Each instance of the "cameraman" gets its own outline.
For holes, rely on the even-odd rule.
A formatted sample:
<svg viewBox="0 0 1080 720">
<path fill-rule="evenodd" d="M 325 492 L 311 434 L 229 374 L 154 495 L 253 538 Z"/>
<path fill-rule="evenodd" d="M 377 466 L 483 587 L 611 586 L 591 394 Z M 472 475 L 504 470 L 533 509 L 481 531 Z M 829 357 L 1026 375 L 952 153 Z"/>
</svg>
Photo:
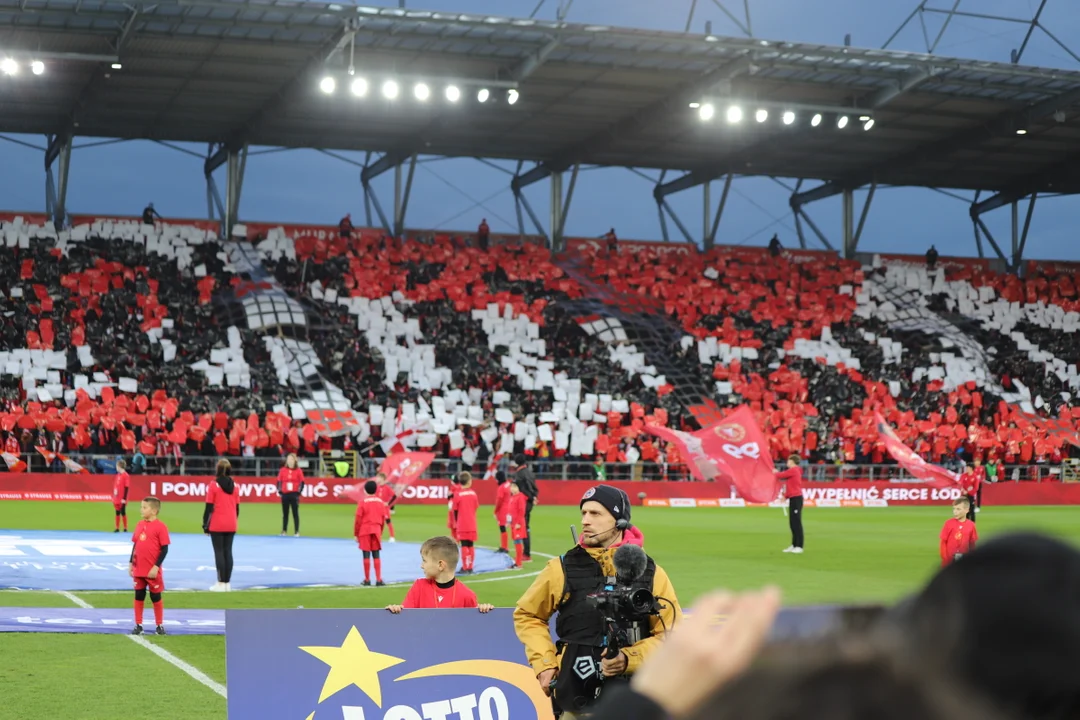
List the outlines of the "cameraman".
<svg viewBox="0 0 1080 720">
<path fill-rule="evenodd" d="M 621 649 L 613 659 L 604 657 L 608 628 L 603 615 L 587 600 L 588 596 L 602 591 L 617 576 L 614 558 L 616 549 L 627 544 L 642 545 L 642 534 L 630 525 L 630 505 L 626 494 L 612 486 L 600 485 L 587 491 L 580 502 L 582 534 L 579 544 L 561 557 L 550 560 L 519 601 L 514 614 L 515 629 L 542 689 L 550 696 L 554 690 L 554 706 L 557 714 L 587 712 L 598 697 L 606 682 L 624 682 L 658 646 L 663 634 L 674 626 L 681 614 L 674 589 L 665 571 L 645 556 L 643 572 L 630 586 L 650 590 L 657 600 L 660 614 L 647 617 L 644 638 Z M 548 620 L 556 614 L 557 644 L 552 642 Z"/>
</svg>

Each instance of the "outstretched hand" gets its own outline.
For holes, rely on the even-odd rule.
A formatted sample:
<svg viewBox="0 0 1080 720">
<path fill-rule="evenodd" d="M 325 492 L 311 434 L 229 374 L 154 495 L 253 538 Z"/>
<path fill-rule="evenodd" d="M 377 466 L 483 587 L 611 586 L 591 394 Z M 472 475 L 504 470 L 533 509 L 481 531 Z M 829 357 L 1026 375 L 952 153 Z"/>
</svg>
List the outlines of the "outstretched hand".
<svg viewBox="0 0 1080 720">
<path fill-rule="evenodd" d="M 682 622 L 649 657 L 633 677 L 631 684 L 635 691 L 652 699 L 674 717 L 685 716 L 698 708 L 723 685 L 743 672 L 751 663 L 764 643 L 780 607 L 781 596 L 778 588 L 770 587 L 762 590 L 734 595 L 726 592 L 713 593 L 700 599 Z M 717 623 L 717 615 L 726 617 L 722 623 Z"/>
</svg>

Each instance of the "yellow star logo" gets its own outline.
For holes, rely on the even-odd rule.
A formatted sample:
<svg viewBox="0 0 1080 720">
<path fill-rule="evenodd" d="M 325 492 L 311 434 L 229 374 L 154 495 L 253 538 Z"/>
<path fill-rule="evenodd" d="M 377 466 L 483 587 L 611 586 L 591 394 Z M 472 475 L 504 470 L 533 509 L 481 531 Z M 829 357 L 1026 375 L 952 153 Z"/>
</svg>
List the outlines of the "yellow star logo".
<svg viewBox="0 0 1080 720">
<path fill-rule="evenodd" d="M 381 708 L 382 704 L 381 686 L 378 676 L 379 672 L 404 662 L 403 659 L 371 651 L 354 625 L 340 647 L 328 646 L 307 646 L 298 648 L 315 657 L 331 667 L 324 683 L 319 699 L 320 703 L 344 688 L 354 685 L 367 694 L 375 704 Z"/>
</svg>

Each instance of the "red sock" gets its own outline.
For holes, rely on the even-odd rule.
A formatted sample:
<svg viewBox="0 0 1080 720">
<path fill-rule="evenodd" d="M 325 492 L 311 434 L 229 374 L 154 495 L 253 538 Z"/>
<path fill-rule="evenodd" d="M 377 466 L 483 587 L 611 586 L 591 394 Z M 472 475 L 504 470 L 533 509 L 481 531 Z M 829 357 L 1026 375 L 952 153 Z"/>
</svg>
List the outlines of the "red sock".
<svg viewBox="0 0 1080 720">
<path fill-rule="evenodd" d="M 366 557 L 363 559 L 364 575 L 365 582 L 370 582 L 370 568 L 371 562 L 370 558 Z"/>
<path fill-rule="evenodd" d="M 125 514 L 123 517 L 123 528 L 126 533 L 128 530 L 128 522 L 127 517 Z"/>
<path fill-rule="evenodd" d="M 388 521 L 387 526 L 389 532 L 389 536 L 390 540 L 395 538 L 394 530 L 392 522 Z"/>
<path fill-rule="evenodd" d="M 374 565 L 377 583 L 382 581 L 382 567 L 381 558 L 374 558 Z"/>
<path fill-rule="evenodd" d="M 523 558 L 523 546 L 519 543 L 515 543 L 515 556 L 516 560 L 515 564 L 518 568 L 522 566 Z"/>
<path fill-rule="evenodd" d="M 144 605 L 144 601 L 140 600 L 134 600 L 134 607 L 135 621 L 136 625 L 141 625 L 143 622 Z"/>
<path fill-rule="evenodd" d="M 475 546 L 469 548 L 468 558 L 469 560 L 469 569 L 471 572 L 474 568 L 475 562 Z"/>
<path fill-rule="evenodd" d="M 504 531 L 500 533 L 500 546 L 502 550 L 506 551 L 508 548 L 508 533 Z"/>
<path fill-rule="evenodd" d="M 470 556 L 472 549 L 471 547 L 462 547 L 461 551 L 462 559 L 462 570 L 467 572 L 470 568 Z"/>
<path fill-rule="evenodd" d="M 120 527 L 120 516 L 115 514 L 114 519 L 114 528 L 118 530 Z"/>
<path fill-rule="evenodd" d="M 163 599 L 153 603 L 153 608 L 155 620 L 155 624 L 159 626 L 163 624 Z"/>
</svg>

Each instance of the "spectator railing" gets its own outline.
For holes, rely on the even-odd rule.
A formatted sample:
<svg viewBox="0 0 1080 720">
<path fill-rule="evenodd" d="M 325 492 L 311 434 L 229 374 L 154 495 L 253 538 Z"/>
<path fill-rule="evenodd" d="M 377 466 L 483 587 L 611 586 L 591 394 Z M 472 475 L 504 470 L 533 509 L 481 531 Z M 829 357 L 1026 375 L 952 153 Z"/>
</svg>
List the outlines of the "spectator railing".
<svg viewBox="0 0 1080 720">
<path fill-rule="evenodd" d="M 685 464 L 629 463 L 610 463 L 596 464 L 587 460 L 547 459 L 531 458 L 529 465 L 537 479 L 547 480 L 670 481 L 692 481 L 693 477 Z M 913 479 L 898 465 L 818 464 L 803 464 L 804 480 L 824 482 L 847 481 L 900 481 Z M 218 461 L 223 458 L 216 456 L 184 456 L 180 458 L 151 456 L 146 458 L 145 474 L 162 475 L 213 475 Z M 1000 466 L 997 481 L 1057 481 L 1074 479 L 1068 464 L 1035 464 Z M 284 463 L 284 457 L 224 457 L 231 463 L 234 476 L 274 477 Z M 463 470 L 469 470 L 479 479 L 488 469 L 487 461 L 478 461 L 469 469 L 460 459 L 435 459 L 423 475 L 423 479 L 445 479 Z M 133 470 L 131 456 L 73 454 L 68 457 L 94 473 L 113 473 L 116 459 L 125 458 L 129 471 Z M 21 458 L 28 463 L 28 472 L 67 472 L 60 462 L 49 465 L 40 453 L 24 454 Z M 360 458 L 358 469 L 363 477 L 374 476 L 382 458 Z M 303 457 L 298 461 L 307 476 L 318 476 L 320 464 L 317 457 Z M 497 469 L 509 472 L 509 458 L 502 458 Z M 0 477 L 6 468 L 0 461 Z"/>
</svg>

